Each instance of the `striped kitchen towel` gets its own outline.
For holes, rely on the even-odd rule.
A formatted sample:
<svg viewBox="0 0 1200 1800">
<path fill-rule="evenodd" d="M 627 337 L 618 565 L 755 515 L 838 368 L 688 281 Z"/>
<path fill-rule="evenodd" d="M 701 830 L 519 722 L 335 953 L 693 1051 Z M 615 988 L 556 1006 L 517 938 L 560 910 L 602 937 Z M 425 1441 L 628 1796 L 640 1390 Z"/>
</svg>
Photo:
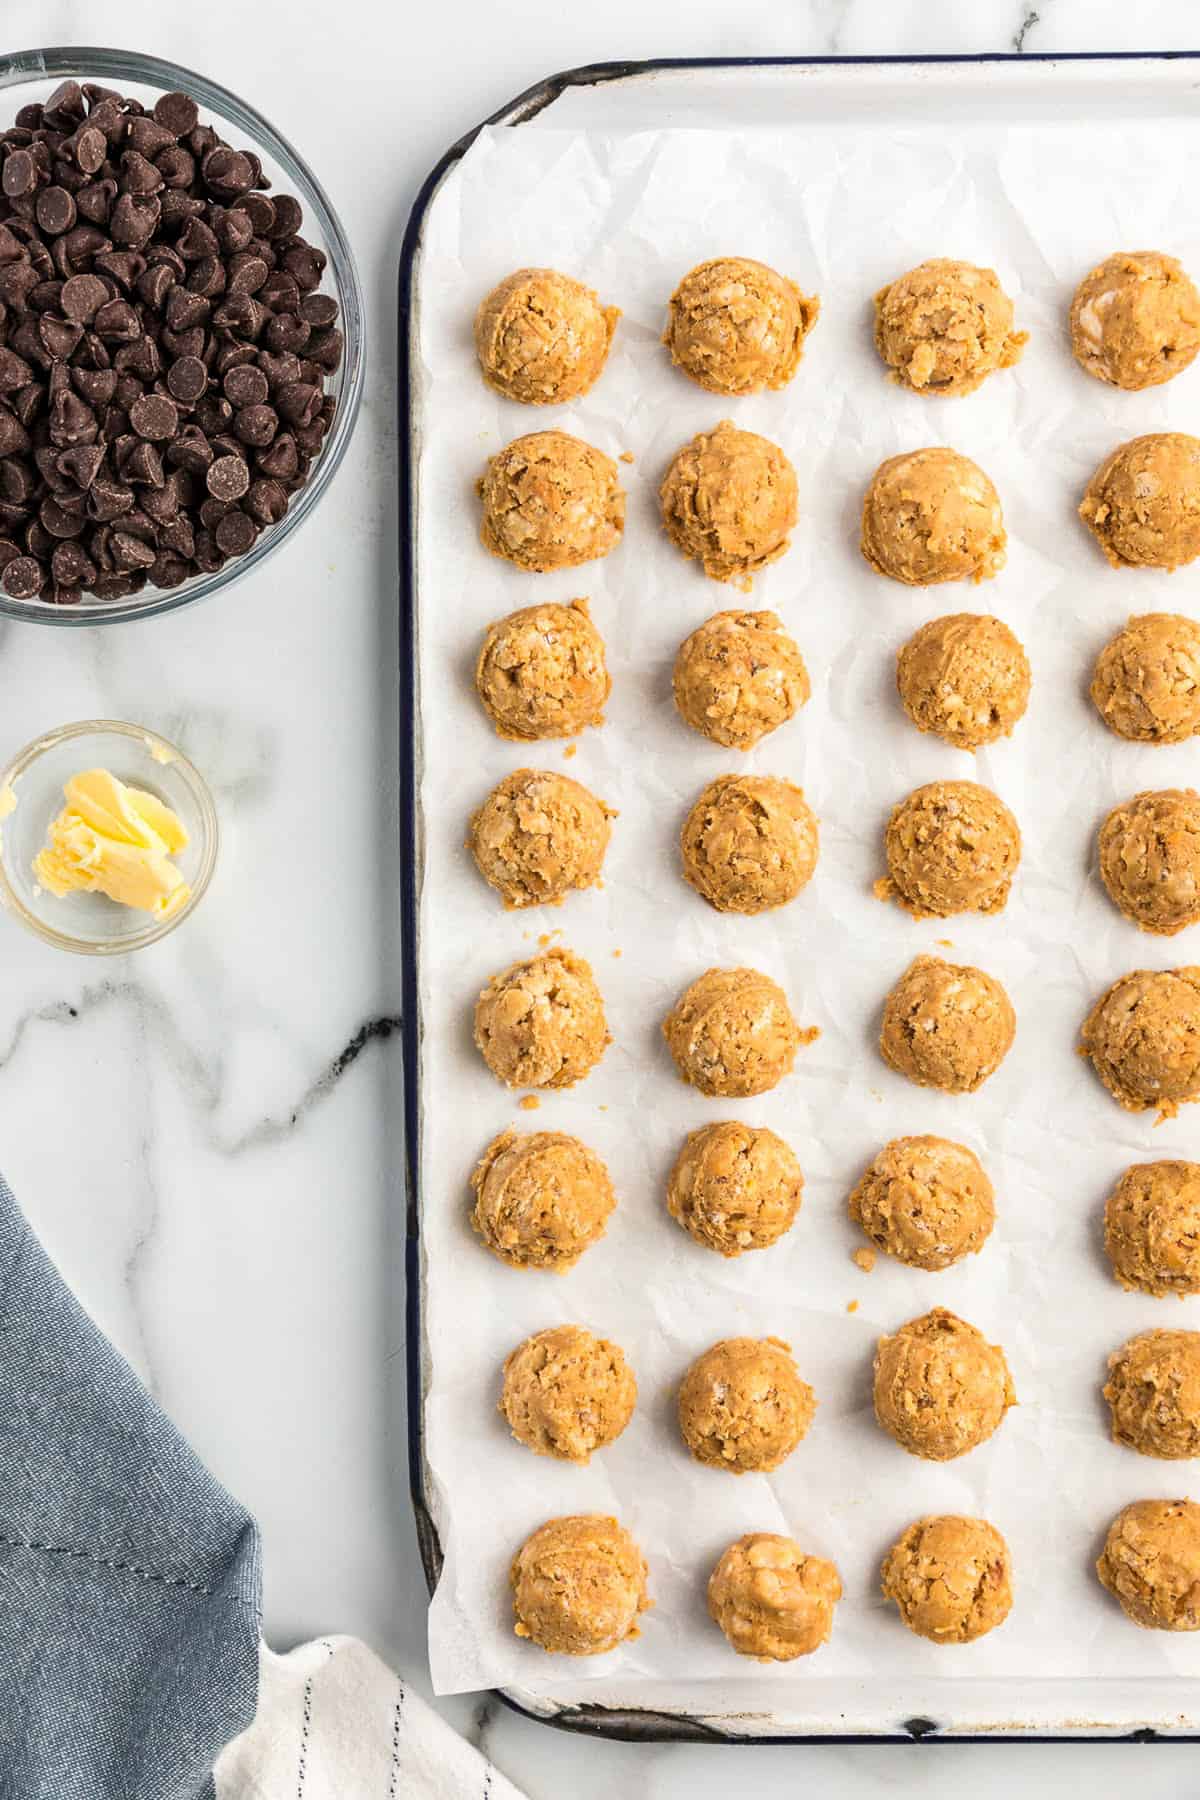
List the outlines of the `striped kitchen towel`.
<svg viewBox="0 0 1200 1800">
<path fill-rule="evenodd" d="M 515 1787 L 472 1746 L 459 1737 L 420 1696 L 396 1676 L 363 1644 L 348 1637 L 329 1637 L 278 1657 L 263 1645 L 260 1655 L 258 1712 L 252 1726 L 226 1749 L 215 1768 L 217 1800 L 521 1800 Z"/>
<path fill-rule="evenodd" d="M 512 1787 L 362 1645 L 335 1637 L 278 1658 L 260 1643 L 260 1537 L 253 1519 L 216 1482 L 67 1288 L 0 1178 L 0 1800 L 213 1800 L 215 1762 L 221 1800 L 518 1800 Z"/>
</svg>

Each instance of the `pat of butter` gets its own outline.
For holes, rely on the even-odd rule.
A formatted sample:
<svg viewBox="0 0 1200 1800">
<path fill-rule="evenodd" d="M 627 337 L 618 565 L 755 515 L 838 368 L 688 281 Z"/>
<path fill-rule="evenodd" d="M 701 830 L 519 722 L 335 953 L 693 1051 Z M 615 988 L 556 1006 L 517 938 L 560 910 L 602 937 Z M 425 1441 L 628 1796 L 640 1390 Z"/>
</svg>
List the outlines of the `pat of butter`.
<svg viewBox="0 0 1200 1800">
<path fill-rule="evenodd" d="M 46 845 L 33 861 L 34 874 L 41 885 L 58 898 L 77 891 L 102 892 L 116 902 L 164 918 L 175 914 L 186 902 L 191 891 L 178 867 L 169 859 L 188 845 L 188 835 L 179 817 L 152 793 L 126 785 L 106 770 L 94 769 L 74 776 L 64 785 L 65 807 L 49 827 Z"/>
</svg>

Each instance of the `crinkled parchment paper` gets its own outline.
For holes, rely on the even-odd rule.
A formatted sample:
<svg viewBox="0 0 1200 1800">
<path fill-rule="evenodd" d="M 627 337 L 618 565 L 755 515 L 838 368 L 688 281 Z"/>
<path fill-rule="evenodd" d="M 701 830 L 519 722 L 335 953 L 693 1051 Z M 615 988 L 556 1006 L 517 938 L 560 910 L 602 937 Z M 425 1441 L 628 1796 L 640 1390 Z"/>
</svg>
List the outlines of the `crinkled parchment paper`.
<svg viewBox="0 0 1200 1800">
<path fill-rule="evenodd" d="M 1197 960 L 1200 940 L 1147 938 L 1114 913 L 1094 873 L 1093 839 L 1108 807 L 1141 788 L 1196 782 L 1200 750 L 1125 746 L 1100 726 L 1085 692 L 1096 651 L 1132 610 L 1200 610 L 1200 573 L 1111 572 L 1074 513 L 1090 471 L 1117 441 L 1152 429 L 1200 429 L 1200 367 L 1159 391 L 1123 396 L 1078 373 L 1065 343 L 1065 313 L 1076 279 L 1113 248 L 1161 246 L 1200 266 L 1190 127 L 1163 118 L 1074 131 L 1067 123 L 806 131 L 786 131 L 667 130 L 600 137 L 546 127 L 486 131 L 445 185 L 429 218 L 420 277 L 420 666 L 425 864 L 420 922 L 427 1446 L 446 1565 L 429 1620 L 434 1683 L 442 1693 L 499 1684 L 584 1697 L 602 1680 L 652 1704 L 684 1683 L 708 1683 L 714 1706 L 735 1679 L 774 1707 L 818 1675 L 863 1685 L 919 1677 L 1200 1675 L 1200 1640 L 1134 1630 L 1098 1586 L 1091 1567 L 1111 1514 L 1137 1496 L 1200 1492 L 1200 1471 L 1144 1460 L 1109 1442 L 1100 1392 L 1106 1355 L 1136 1329 L 1200 1324 L 1200 1305 L 1124 1295 L 1109 1276 L 1099 1233 L 1105 1193 L 1131 1160 L 1200 1153 L 1200 1106 L 1163 1125 L 1119 1111 L 1074 1049 L 1092 999 L 1124 970 Z M 741 759 L 685 729 L 671 705 L 670 670 L 680 639 L 715 610 L 744 603 L 675 553 L 657 524 L 656 487 L 675 448 L 725 415 L 780 442 L 797 468 L 802 510 L 790 553 L 755 582 L 752 603 L 780 613 L 806 655 L 815 693 L 799 717 Z M 569 574 L 522 575 L 482 551 L 473 485 L 486 457 L 515 435 L 552 424 L 632 456 L 625 541 L 609 558 Z M 999 488 L 1009 533 L 1008 567 L 984 586 L 910 591 L 870 574 L 856 548 L 862 490 L 883 457 L 940 441 L 975 457 Z M 797 378 L 785 391 L 722 403 L 674 372 L 659 342 L 667 296 L 692 264 L 720 252 L 763 258 L 821 296 L 822 312 Z M 488 1256 L 469 1231 L 468 1173 L 491 1135 L 508 1125 L 576 1132 L 608 1160 L 620 1200 L 606 1236 L 567 1277 L 514 1272 Z M 524 1535 L 552 1514 L 611 1509 L 646 1549 L 655 1605 L 638 1640 L 591 1664 L 547 1657 L 512 1634 L 507 1568 Z M 888 385 L 871 345 L 871 296 L 888 278 L 937 253 L 995 265 L 1032 339 L 1022 363 L 964 400 L 921 399 Z M 1006 1348 L 1020 1401 L 989 1445 L 944 1467 L 909 1458 L 873 1422 L 869 1386 L 875 1337 L 935 1304 L 949 1305 Z M 1025 855 L 1002 915 L 918 923 L 872 896 L 889 808 L 919 782 L 957 775 L 991 784 L 1018 815 Z M 856 1268 L 846 1194 L 885 1139 L 918 1131 L 949 1135 L 976 1148 L 997 1188 L 998 1226 L 982 1254 L 943 1274 Z M 776 773 L 801 783 L 821 820 L 820 868 L 796 904 L 756 919 L 717 916 L 680 880 L 677 832 L 698 789 L 730 768 Z M 589 1080 L 525 1113 L 489 1074 L 470 1041 L 473 1000 L 492 972 L 534 951 L 548 932 L 592 960 L 615 1041 Z M 473 694 L 472 666 L 485 625 L 516 606 L 589 595 L 615 680 L 605 728 L 584 733 L 570 761 L 560 741 L 515 746 L 494 736 Z M 624 310 L 610 364 L 591 396 L 570 409 L 524 409 L 497 399 L 479 381 L 470 338 L 474 305 L 495 280 L 526 263 L 575 272 Z M 506 914 L 462 847 L 470 814 L 501 776 L 522 764 L 565 770 L 619 809 L 603 888 L 542 911 Z M 673 1390 L 691 1358 L 722 1335 L 783 1336 L 820 1401 L 812 1433 L 775 1476 L 736 1478 L 695 1465 L 677 1437 Z M 501 1359 L 527 1333 L 564 1320 L 583 1323 L 623 1345 L 639 1378 L 639 1408 L 626 1434 L 584 1470 L 535 1457 L 511 1440 L 496 1410 Z M 894 696 L 894 654 L 918 623 L 961 608 L 999 613 L 1029 647 L 1033 702 L 1015 736 L 971 758 L 913 730 Z M 696 1247 L 665 1213 L 664 1178 L 687 1130 L 731 1114 L 772 1126 L 796 1147 L 807 1181 L 798 1224 L 776 1248 L 727 1262 Z M 980 964 L 1006 982 L 1019 1019 L 1014 1051 L 974 1097 L 928 1094 L 889 1072 L 876 1051 L 880 1006 L 896 976 L 922 950 Z M 784 984 L 798 1019 L 822 1033 L 775 1092 L 743 1104 L 706 1101 L 676 1078 L 659 1026 L 682 987 L 711 964 L 756 964 Z M 1007 1626 L 969 1649 L 938 1650 L 905 1632 L 877 1592 L 880 1556 L 914 1515 L 944 1509 L 986 1515 L 1005 1532 L 1015 1557 L 1016 1605 Z M 704 1611 L 706 1577 L 724 1545 L 749 1528 L 783 1531 L 839 1565 L 846 1590 L 830 1645 L 805 1664 L 763 1669 L 736 1660 Z"/>
</svg>

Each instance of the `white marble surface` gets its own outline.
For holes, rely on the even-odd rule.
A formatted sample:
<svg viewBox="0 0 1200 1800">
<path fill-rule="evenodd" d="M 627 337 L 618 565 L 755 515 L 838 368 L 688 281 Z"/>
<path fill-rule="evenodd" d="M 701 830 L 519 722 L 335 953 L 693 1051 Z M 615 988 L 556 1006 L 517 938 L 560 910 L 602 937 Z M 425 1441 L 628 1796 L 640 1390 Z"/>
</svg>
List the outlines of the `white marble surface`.
<svg viewBox="0 0 1200 1800">
<path fill-rule="evenodd" d="M 355 446 L 320 514 L 261 577 L 173 620 L 65 633 L 11 625 L 0 630 L 0 754 L 59 721 L 102 713 L 140 719 L 183 741 L 213 781 L 228 836 L 223 862 L 206 905 L 176 938 L 123 964 L 98 965 L 52 952 L 0 918 L 0 1162 L 65 1275 L 223 1480 L 257 1513 L 266 1534 L 266 1629 L 277 1648 L 327 1629 L 359 1632 L 419 1685 L 424 1678 L 424 1593 L 408 1511 L 403 1422 L 402 1220 L 398 1111 L 396 856 L 394 281 L 400 234 L 416 184 L 449 140 L 542 73 L 586 61 L 644 55 L 1187 48 L 1196 10 L 1182 0 L 1039 0 L 688 0 L 608 0 L 589 9 L 543 0 L 427 6 L 399 0 L 163 6 L 159 0 L 4 0 L 5 43 L 112 43 L 157 52 L 208 72 L 251 98 L 304 150 L 340 209 L 361 263 L 372 337 L 367 393 Z M 515 1718 L 485 1699 L 445 1707 L 535 1799 L 736 1795 L 923 1793 L 1051 1794 L 1070 1781 L 1115 1796 L 1136 1780 L 1146 1800 L 1194 1790 L 1195 1752 L 1185 1747 L 679 1749 L 582 1744 Z"/>
</svg>

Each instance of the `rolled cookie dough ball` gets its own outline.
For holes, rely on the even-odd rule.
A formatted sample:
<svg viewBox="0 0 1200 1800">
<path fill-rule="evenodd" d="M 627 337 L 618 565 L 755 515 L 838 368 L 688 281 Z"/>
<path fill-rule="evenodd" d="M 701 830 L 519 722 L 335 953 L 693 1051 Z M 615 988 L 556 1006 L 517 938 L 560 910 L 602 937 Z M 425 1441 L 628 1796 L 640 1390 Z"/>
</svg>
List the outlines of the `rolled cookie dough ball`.
<svg viewBox="0 0 1200 1800">
<path fill-rule="evenodd" d="M 587 600 L 578 599 L 566 604 L 543 604 L 520 609 L 494 622 L 488 629 L 477 660 L 476 690 L 499 736 L 521 741 L 572 736 L 586 727 L 603 724 L 603 709 L 612 685 L 606 666 L 604 641 L 590 617 Z"/>
<path fill-rule="evenodd" d="M 620 310 L 601 305 L 595 292 L 576 280 L 551 268 L 520 268 L 497 285 L 479 304 L 473 332 L 481 370 L 487 385 L 511 400 L 533 405 L 560 404 L 586 395 L 603 370 Z"/>
<path fill-rule="evenodd" d="M 676 659 L 673 681 L 675 704 L 685 722 L 716 744 L 749 751 L 761 738 L 794 716 L 811 696 L 809 677 L 799 649 L 774 613 L 733 611 L 718 612 L 683 641 Z"/>
<path fill-rule="evenodd" d="M 503 778 L 472 818 L 468 843 L 481 874 L 500 895 L 508 909 L 559 903 L 568 891 L 598 885 L 615 813 L 578 782 L 556 772 L 521 769 Z"/>
<path fill-rule="evenodd" d="M 1012 813 L 990 789 L 970 781 L 937 781 L 919 788 L 894 808 L 884 838 L 889 877 L 875 885 L 880 898 L 894 899 L 915 918 L 946 917 L 965 912 L 992 913 L 1004 908 L 1021 855 L 1020 831 Z"/>
<path fill-rule="evenodd" d="M 603 1233 L 616 1201 L 608 1171 L 601 1159 L 577 1138 L 553 1131 L 519 1135 L 510 1129 L 501 1133 L 488 1145 L 470 1180 L 476 1199 L 471 1223 L 489 1250 L 509 1266 L 566 1272 Z"/>
<path fill-rule="evenodd" d="M 965 1146 L 937 1136 L 925 1135 L 894 1139 L 882 1148 L 849 1197 L 849 1214 L 878 1248 L 907 1266 L 940 1271 L 979 1251 L 993 1229 L 995 1215 L 993 1185 L 973 1152 Z"/>
<path fill-rule="evenodd" d="M 994 1072 L 1010 1049 L 1015 1033 L 1015 1014 L 1005 989 L 994 977 L 973 966 L 951 964 L 937 957 L 918 956 L 892 989 L 885 1002 L 880 1043 L 881 1056 L 895 1070 L 917 1084 L 952 1093 L 973 1092 Z"/>
<path fill-rule="evenodd" d="M 958 613 L 932 620 L 918 629 L 897 655 L 897 686 L 905 711 L 920 731 L 937 735 L 953 747 L 972 751 L 1010 733 L 1027 708 L 1031 681 L 1030 665 L 1023 646 L 1007 625 L 993 616 Z"/>
<path fill-rule="evenodd" d="M 877 1421 L 909 1454 L 928 1460 L 946 1461 L 962 1456 L 991 1437 L 1016 1399 L 1003 1349 L 988 1343 L 977 1329 L 944 1308 L 936 1308 L 878 1340 L 874 1368 L 874 1402 Z"/>
<path fill-rule="evenodd" d="M 495 975 L 480 995 L 475 1010 L 475 1042 L 493 1074 L 509 1087 L 566 1088 L 587 1075 L 611 1040 L 607 1030 L 603 1002 L 588 962 L 566 949 L 553 948 L 542 954 L 516 963 Z"/>
<path fill-rule="evenodd" d="M 819 845 L 818 823 L 798 786 L 775 777 L 728 775 L 714 779 L 701 793 L 683 825 L 680 839 L 684 879 L 717 911 L 755 914 L 787 904 L 801 892 L 815 872 Z"/>
<path fill-rule="evenodd" d="M 1132 617 L 1104 648 L 1097 659 L 1090 695 L 1105 724 L 1118 736 L 1132 741 L 1157 743 L 1182 742 L 1200 731 L 1200 627 L 1192 619 L 1176 614 L 1152 613 Z"/>
<path fill-rule="evenodd" d="M 1006 561 L 1006 535 L 999 498 L 989 478 L 975 463 L 950 448 L 935 446 L 896 456 L 879 465 L 864 499 L 861 535 L 861 554 L 876 572 L 907 585 L 924 586 L 965 579 L 976 582 L 995 576 Z"/>
<path fill-rule="evenodd" d="M 1029 333 L 1013 331 L 1013 305 L 993 270 L 951 259 L 937 258 L 922 263 L 879 291 L 875 297 L 875 338 L 877 349 L 895 381 L 921 394 L 962 395 L 972 392 L 995 370 L 1010 367 L 1020 359 Z"/>
<path fill-rule="evenodd" d="M 1113 1440 L 1145 1455 L 1167 1460 L 1181 1460 L 1200 1456 L 1200 1331 L 1153 1329 L 1132 1337 L 1108 1358 L 1109 1377 L 1102 1393 L 1111 1410 Z"/>
<path fill-rule="evenodd" d="M 766 975 L 749 968 L 711 969 L 692 982 L 664 1022 L 663 1032 L 681 1078 L 707 1096 L 717 1098 L 750 1097 L 771 1090 L 792 1068 L 797 1048 L 816 1034 L 800 1031 L 781 988 Z"/>
<path fill-rule="evenodd" d="M 742 1337 L 719 1341 L 692 1363 L 679 1386 L 678 1418 L 685 1443 L 698 1462 L 735 1473 L 772 1471 L 780 1466 L 803 1439 L 811 1425 L 817 1404 L 812 1389 L 798 1375 L 788 1344 L 777 1338 L 757 1339 Z"/>
<path fill-rule="evenodd" d="M 1098 844 L 1100 873 L 1111 899 L 1123 914 L 1146 931 L 1171 936 L 1200 920 L 1200 796 L 1192 789 L 1171 789 L 1138 794 L 1129 802 L 1112 809 L 1101 827 Z"/>
<path fill-rule="evenodd" d="M 689 1133 L 668 1179 L 667 1209 L 698 1244 L 730 1258 L 774 1244 L 793 1224 L 801 1203 L 803 1178 L 797 1158 L 787 1143 L 770 1130 L 726 1120 Z"/>
<path fill-rule="evenodd" d="M 489 460 L 477 486 L 483 507 L 480 539 L 491 553 L 533 573 L 569 568 L 606 555 L 618 544 L 624 527 L 625 495 L 619 484 L 616 462 L 597 448 L 562 431 L 544 430 L 514 440 Z"/>
<path fill-rule="evenodd" d="M 1200 1507 L 1189 1500 L 1145 1499 L 1125 1506 L 1112 1522 L 1096 1570 L 1102 1585 L 1112 1593 L 1132 1622 L 1143 1628 L 1176 1631 L 1200 1630 Z"/>
<path fill-rule="evenodd" d="M 1112 254 L 1085 276 L 1074 295 L 1070 313 L 1071 346 L 1080 365 L 1089 375 L 1123 389 L 1136 391 L 1165 382 L 1188 367 L 1200 349 L 1200 294 L 1178 261 L 1157 251 Z"/>
<path fill-rule="evenodd" d="M 630 1534 L 612 1517 L 594 1514 L 559 1517 L 548 1521 L 529 1536 L 512 1562 L 510 1573 L 516 1636 L 529 1639 L 545 1651 L 580 1656 L 602 1654 L 639 1635 L 638 1616 L 652 1604 L 647 1595 L 647 1562 Z"/>
<path fill-rule="evenodd" d="M 628 1425 L 636 1404 L 638 1386 L 620 1347 L 576 1325 L 564 1325 L 540 1331 L 520 1343 L 505 1360 L 499 1409 L 516 1439 L 536 1453 L 586 1465 L 593 1451 L 612 1443 Z"/>
<path fill-rule="evenodd" d="M 1200 1098 L 1200 967 L 1185 967 L 1171 971 L 1134 971 L 1119 979 L 1098 999 L 1083 1027 L 1080 1048 L 1090 1059 L 1103 1084 L 1122 1107 L 1132 1112 L 1157 1109 L 1161 1120 L 1175 1115 L 1179 1105 Z"/>
<path fill-rule="evenodd" d="M 736 256 L 705 261 L 684 277 L 669 302 L 667 327 L 662 340 L 669 350 L 672 362 L 700 386 L 721 395 L 741 395 L 785 386 L 791 380 L 802 358 L 804 340 L 819 314 L 819 298 L 805 296 L 794 283 L 763 263 Z"/>
<path fill-rule="evenodd" d="M 960 1644 L 977 1640 L 1004 1622 L 1012 1606 L 1012 1567 L 1008 1545 L 999 1531 L 985 1520 L 957 1515 L 926 1516 L 911 1523 L 888 1552 L 882 1567 L 882 1592 L 898 1606 L 902 1621 L 913 1633 L 939 1644 Z"/>
<path fill-rule="evenodd" d="M 1165 1160 L 1130 1166 L 1120 1178 L 1107 1201 L 1105 1212 L 1105 1245 L 1116 1279 L 1126 1289 L 1156 1297 L 1200 1295 L 1200 1164 L 1181 1160 Z"/>
<path fill-rule="evenodd" d="M 710 1615 L 738 1654 L 764 1661 L 789 1661 L 816 1651 L 831 1637 L 835 1608 L 843 1593 L 839 1572 L 832 1562 L 803 1553 L 793 1539 L 772 1533 L 750 1533 L 735 1541 L 722 1555 L 709 1579 L 707 1594 Z"/>
<path fill-rule="evenodd" d="M 1113 567 L 1148 566 L 1171 570 L 1191 562 L 1200 552 L 1200 439 L 1174 431 L 1145 435 L 1118 446 L 1094 473 L 1078 511 Z"/>
<path fill-rule="evenodd" d="M 699 434 L 678 451 L 659 488 L 662 519 L 669 538 L 688 558 L 698 560 L 708 576 L 748 591 L 752 576 L 786 553 L 799 508 L 795 471 L 783 451 L 771 441 L 723 421 L 712 432 Z"/>
</svg>

